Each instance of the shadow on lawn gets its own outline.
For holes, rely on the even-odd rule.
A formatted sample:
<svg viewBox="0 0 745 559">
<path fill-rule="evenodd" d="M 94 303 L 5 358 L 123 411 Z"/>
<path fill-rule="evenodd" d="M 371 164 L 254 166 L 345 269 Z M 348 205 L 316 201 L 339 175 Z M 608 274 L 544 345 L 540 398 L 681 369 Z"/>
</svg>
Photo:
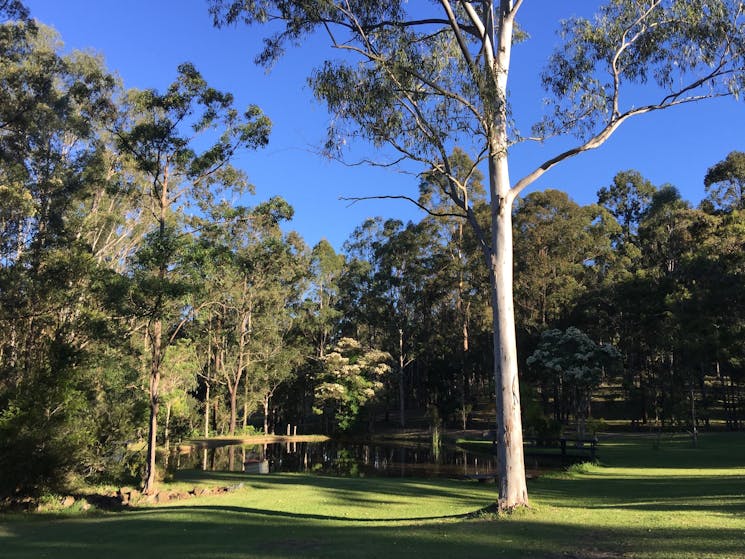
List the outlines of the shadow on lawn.
<svg viewBox="0 0 745 559">
<path fill-rule="evenodd" d="M 534 494 L 539 494 L 553 506 L 567 508 L 580 507 L 602 509 L 623 508 L 633 510 L 684 512 L 693 510 L 714 511 L 726 514 L 741 516 L 745 515 L 745 476 L 689 476 L 647 477 L 618 477 L 608 478 L 601 475 L 597 477 L 587 476 L 577 478 L 542 480 L 535 483 L 531 488 Z"/>
<path fill-rule="evenodd" d="M 406 522 L 411 522 L 474 518 L 492 511 L 493 505 L 487 506 L 475 511 L 461 514 L 426 516 L 414 515 L 396 518 L 381 517 L 367 518 L 358 518 L 346 516 L 338 516 L 263 509 L 241 506 L 199 505 L 185 505 L 171 508 L 180 512 L 193 513 L 225 512 L 241 514 L 302 520 L 337 521 L 356 523 Z M 135 509 L 139 512 L 147 514 L 149 509 Z M 163 509 L 150 509 L 154 513 Z"/>
<path fill-rule="evenodd" d="M 698 443 L 694 448 L 690 435 L 675 433 L 664 433 L 658 438 L 655 434 L 615 435 L 604 435 L 601 439 L 599 449 L 600 462 L 614 467 L 629 468 L 702 469 L 732 469 L 745 468 L 745 432 L 727 432 L 723 433 L 704 433 L 699 436 Z"/>
<path fill-rule="evenodd" d="M 403 497 L 431 499 L 441 497 L 453 500 L 463 499 L 472 502 L 475 494 L 483 495 L 493 493 L 493 501 L 498 496 L 495 485 L 488 489 L 474 481 L 456 480 L 405 478 L 376 478 L 372 481 L 366 478 L 350 477 L 322 476 L 311 474 L 276 473 L 261 475 L 255 474 L 251 475 L 243 474 L 211 478 L 235 483 L 242 482 L 245 486 L 258 490 L 292 486 L 308 486 L 319 489 L 341 501 L 348 502 L 368 503 L 372 506 L 387 503 L 386 495 L 391 494 Z M 200 471 L 179 471 L 177 481 L 185 483 L 198 483 L 203 478 Z M 370 498 L 372 485 L 376 497 Z"/>
<path fill-rule="evenodd" d="M 376 524 L 333 522 L 308 515 L 271 515 L 237 507 L 214 506 L 143 510 L 98 518 L 82 518 L 63 521 L 11 523 L 0 531 L 0 542 L 5 559 L 24 559 L 48 556 L 57 558 L 148 557 L 189 559 L 262 557 L 276 559 L 287 557 L 338 557 L 348 558 L 425 556 L 429 559 L 458 557 L 481 558 L 617 559 L 635 557 L 639 554 L 658 559 L 686 556 L 731 559 L 742 557 L 742 530 L 693 528 L 662 530 L 623 527 L 603 528 L 566 523 L 549 523 L 527 517 L 496 521 L 490 520 L 418 522 L 380 522 Z"/>
</svg>

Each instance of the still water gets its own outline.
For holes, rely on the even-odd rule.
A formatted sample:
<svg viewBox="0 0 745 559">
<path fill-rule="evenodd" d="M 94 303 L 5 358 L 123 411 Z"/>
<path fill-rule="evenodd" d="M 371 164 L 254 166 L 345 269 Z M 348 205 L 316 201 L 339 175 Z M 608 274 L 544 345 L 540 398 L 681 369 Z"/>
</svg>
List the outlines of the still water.
<svg viewBox="0 0 745 559">
<path fill-rule="evenodd" d="M 190 447 L 188 452 L 182 452 L 178 458 L 178 469 L 199 469 L 225 471 L 245 471 L 249 473 L 294 472 L 312 472 L 348 476 L 445 477 L 486 476 L 495 475 L 497 470 L 496 457 L 485 454 L 472 453 L 455 447 L 443 446 L 436 450 L 428 445 L 407 446 L 372 443 L 363 444 L 334 441 L 318 442 L 276 443 L 264 445 L 227 445 L 211 448 Z"/>
</svg>

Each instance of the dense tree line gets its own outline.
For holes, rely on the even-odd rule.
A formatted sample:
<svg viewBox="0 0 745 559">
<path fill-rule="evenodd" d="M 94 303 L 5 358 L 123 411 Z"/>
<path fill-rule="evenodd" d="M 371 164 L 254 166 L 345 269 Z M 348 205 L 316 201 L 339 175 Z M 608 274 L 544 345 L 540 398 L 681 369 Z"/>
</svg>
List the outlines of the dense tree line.
<svg viewBox="0 0 745 559">
<path fill-rule="evenodd" d="M 269 69 L 289 48 L 297 48 L 311 35 L 323 36 L 336 54 L 322 57 L 307 82 L 331 115 L 326 150 L 332 157 L 349 158 L 348 140 L 364 140 L 378 148 L 378 158 L 362 162 L 435 173 L 441 191 L 478 240 L 489 280 L 498 467 L 499 509 L 507 511 L 529 504 L 524 464 L 522 408 L 513 276 L 514 262 L 513 209 L 522 193 L 545 173 L 575 157 L 604 145 L 624 123 L 646 114 L 719 97 L 739 97 L 743 82 L 743 1 L 737 0 L 609 0 L 594 6 L 593 17 L 575 16 L 569 10 L 560 24 L 561 40 L 538 77 L 545 94 L 542 108 L 531 111 L 515 104 L 509 81 L 514 63 L 513 48 L 529 37 L 520 24 L 524 0 L 443 0 L 422 5 L 399 0 L 343 2 L 208 0 L 216 26 L 239 24 L 264 28 L 266 35 L 254 62 Z M 536 153 L 525 174 L 514 177 L 510 163 L 514 145 L 548 140 L 561 135 L 569 141 L 564 147 Z M 472 170 L 483 169 L 487 186 L 488 228 L 479 216 L 476 201 L 466 194 Z M 449 153 L 458 145 L 474 160 L 470 167 L 452 166 Z M 399 347 L 404 347 L 405 330 L 399 327 Z"/>
<path fill-rule="evenodd" d="M 243 172 L 229 164 L 236 151 L 266 145 L 271 124 L 258 107 L 236 110 L 231 94 L 211 89 L 194 66 L 183 64 L 166 92 L 125 90 L 97 58 L 82 53 L 60 54 L 53 30 L 21 20 L 0 25 L 0 422 L 0 497 L 58 489 L 75 477 L 96 480 L 142 479 L 149 490 L 156 482 L 155 452 L 179 438 L 299 427 L 302 432 L 369 432 L 384 426 L 473 427 L 472 413 L 493 403 L 491 287 L 477 230 L 490 231 L 490 212 L 479 169 L 457 148 L 447 158 L 447 177 L 438 166 L 421 176 L 419 205 L 428 212 L 418 223 L 373 218 L 357 227 L 340 254 L 325 240 L 309 248 L 296 233 L 286 231 L 294 210 L 278 197 L 247 208 L 230 203 L 233 194 L 254 191 Z M 745 155 L 734 151 L 701 177 L 707 197 L 695 208 L 670 185 L 654 186 L 634 170 L 618 172 L 612 184 L 599 188 L 597 204 L 581 206 L 556 189 L 527 194 L 511 213 L 515 243 L 515 299 L 525 428 L 540 437 L 570 423 L 600 417 L 656 427 L 742 426 L 745 305 L 741 295 L 745 270 Z M 466 227 L 452 198 L 440 194 L 455 179 L 478 227 Z"/>
</svg>

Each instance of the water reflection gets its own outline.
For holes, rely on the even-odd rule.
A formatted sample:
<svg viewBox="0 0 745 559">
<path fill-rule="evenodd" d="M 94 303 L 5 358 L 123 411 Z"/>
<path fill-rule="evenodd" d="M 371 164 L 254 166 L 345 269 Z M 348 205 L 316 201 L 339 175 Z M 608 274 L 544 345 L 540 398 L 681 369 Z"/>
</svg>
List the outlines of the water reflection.
<svg viewBox="0 0 745 559">
<path fill-rule="evenodd" d="M 318 442 L 277 443 L 251 446 L 229 445 L 207 448 L 192 447 L 179 457 L 179 468 L 227 471 L 245 471 L 249 473 L 292 472 L 312 472 L 348 476 L 442 477 L 485 476 L 495 475 L 497 470 L 496 457 L 469 452 L 455 447 L 440 447 L 436 453 L 429 446 L 410 446 L 375 444 L 358 444 L 335 441 Z"/>
</svg>

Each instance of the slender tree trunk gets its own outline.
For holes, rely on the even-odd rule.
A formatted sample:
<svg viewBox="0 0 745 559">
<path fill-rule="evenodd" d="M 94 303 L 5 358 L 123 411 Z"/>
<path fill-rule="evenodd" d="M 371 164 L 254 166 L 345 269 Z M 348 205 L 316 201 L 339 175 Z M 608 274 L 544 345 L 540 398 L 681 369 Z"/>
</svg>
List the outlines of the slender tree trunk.
<svg viewBox="0 0 745 559">
<path fill-rule="evenodd" d="M 248 345 L 251 332 L 252 316 L 251 302 L 248 311 L 241 319 L 238 335 L 239 342 L 238 353 L 238 361 L 234 375 L 234 385 L 229 384 L 230 394 L 230 434 L 234 435 L 237 424 L 237 395 L 240 385 L 241 379 L 246 368 L 249 357 L 246 349 Z M 248 289 L 247 280 L 244 279 L 243 288 L 243 298 L 247 299 Z M 247 402 L 244 401 L 244 414 L 243 418 L 244 428 L 246 425 Z M 247 394 L 247 387 L 245 393 Z"/>
<path fill-rule="evenodd" d="M 461 319 L 462 346 L 461 347 L 461 377 L 460 388 L 462 429 L 465 431 L 467 427 L 468 417 L 470 411 L 468 401 L 469 396 L 468 383 L 468 371 L 469 331 L 469 317 L 470 303 L 464 302 L 464 269 L 465 265 L 463 255 L 463 222 L 457 224 L 457 259 L 459 270 L 457 297 L 456 307 Z M 468 197 L 467 192 L 464 195 L 465 204 L 468 205 Z"/>
<path fill-rule="evenodd" d="M 209 437 L 209 422 L 210 418 L 209 414 L 210 400 L 211 395 L 210 390 L 211 387 L 209 381 L 206 384 L 205 398 L 204 409 L 204 437 L 207 438 Z"/>
<path fill-rule="evenodd" d="M 166 405 L 166 414 L 164 428 L 164 445 L 166 452 L 167 456 L 170 448 L 170 420 L 172 405 L 169 401 Z"/>
<path fill-rule="evenodd" d="M 234 436 L 237 423 L 237 399 L 238 383 L 230 385 L 229 384 L 230 405 L 230 413 L 229 434 Z"/>
<path fill-rule="evenodd" d="M 155 491 L 156 477 L 156 465 L 157 419 L 159 408 L 159 396 L 160 366 L 162 358 L 162 321 L 158 319 L 153 322 L 152 329 L 151 367 L 150 369 L 149 392 L 150 412 L 148 442 L 147 450 L 146 477 L 143 489 L 143 494 L 151 494 Z"/>
<path fill-rule="evenodd" d="M 405 427 L 405 367 L 403 343 L 403 329 L 399 329 L 399 400 L 400 422 L 400 427 Z"/>
<path fill-rule="evenodd" d="M 157 418 L 159 407 L 159 393 L 160 371 L 164 350 L 162 331 L 163 326 L 162 319 L 158 317 L 152 321 L 152 353 L 149 389 L 150 403 L 150 414 L 147 456 L 147 469 L 146 478 L 143 488 L 143 493 L 151 494 L 155 491 L 156 477 L 156 453 L 157 431 Z M 161 241 L 165 241 L 166 229 L 166 220 L 170 204 L 168 190 L 168 183 L 169 171 L 166 165 L 162 182 L 160 185 L 159 210 L 158 222 L 159 226 L 159 237 Z M 165 283 L 168 267 L 165 254 L 160 254 L 158 277 L 161 287 Z M 158 296 L 155 306 L 155 312 L 160 313 L 163 306 L 162 294 Z"/>
<path fill-rule="evenodd" d="M 205 439 L 209 437 L 209 419 L 210 397 L 210 388 L 211 388 L 209 380 L 207 380 L 206 385 L 205 399 L 204 408 L 204 435 Z M 205 472 L 207 469 L 207 464 L 208 452 L 206 446 L 203 450 L 202 464 L 202 468 Z M 208 362 L 209 364 L 209 357 Z"/>
<path fill-rule="evenodd" d="M 269 434 L 269 407 L 270 399 L 269 395 L 265 395 L 263 399 L 264 421 L 264 434 L 267 435 Z"/>
<path fill-rule="evenodd" d="M 244 389 L 243 415 L 242 416 L 242 427 L 245 434 L 248 424 L 248 418 L 249 410 L 248 401 L 249 393 L 248 386 L 248 382 L 247 378 L 244 378 L 244 384 L 243 382 Z"/>
</svg>

